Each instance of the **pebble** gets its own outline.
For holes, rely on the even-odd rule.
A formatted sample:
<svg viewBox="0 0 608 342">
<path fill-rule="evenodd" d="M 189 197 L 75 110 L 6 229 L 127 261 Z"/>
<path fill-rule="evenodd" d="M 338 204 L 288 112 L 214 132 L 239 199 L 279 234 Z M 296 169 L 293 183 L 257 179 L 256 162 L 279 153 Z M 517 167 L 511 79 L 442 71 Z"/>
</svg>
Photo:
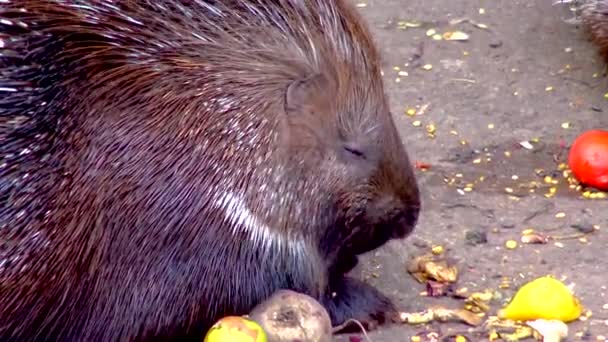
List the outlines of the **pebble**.
<svg viewBox="0 0 608 342">
<path fill-rule="evenodd" d="M 486 232 L 478 231 L 467 231 L 465 234 L 465 239 L 467 243 L 467 244 L 475 246 L 476 245 L 487 243 L 488 241 Z"/>
<path fill-rule="evenodd" d="M 571 227 L 579 231 L 579 232 L 587 234 L 595 231 L 595 229 L 593 225 L 589 223 L 579 223 L 575 224 L 572 224 Z"/>
<path fill-rule="evenodd" d="M 508 219 L 503 219 L 501 218 L 499 223 L 501 227 L 507 229 L 511 229 L 515 227 L 516 225 L 517 224 L 513 221 Z"/>
<path fill-rule="evenodd" d="M 489 43 L 489 46 L 492 48 L 498 48 L 502 46 L 503 44 L 504 43 L 500 40 L 496 40 L 498 41 L 493 41 Z"/>
</svg>

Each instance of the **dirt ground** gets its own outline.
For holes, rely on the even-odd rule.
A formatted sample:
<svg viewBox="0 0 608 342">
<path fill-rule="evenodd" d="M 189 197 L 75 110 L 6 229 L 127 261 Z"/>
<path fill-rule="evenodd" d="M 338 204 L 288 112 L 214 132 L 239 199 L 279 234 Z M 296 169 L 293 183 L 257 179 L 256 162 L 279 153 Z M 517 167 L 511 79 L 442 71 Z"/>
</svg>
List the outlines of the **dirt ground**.
<svg viewBox="0 0 608 342">
<path fill-rule="evenodd" d="M 584 199 L 579 192 L 569 189 L 557 166 L 566 160 L 568 147 L 577 135 L 588 129 L 608 127 L 608 83 L 603 62 L 581 28 L 563 20 L 572 17 L 565 6 L 552 6 L 553 0 L 369 0 L 353 2 L 366 4 L 359 9 L 371 26 L 384 55 L 384 70 L 387 87 L 396 122 L 413 160 L 430 164 L 430 170 L 417 172 L 424 197 L 422 214 L 415 234 L 404 242 L 395 242 L 369 255 L 355 271 L 392 297 L 405 312 L 420 311 L 437 304 L 453 308 L 461 307 L 463 303 L 454 299 L 424 297 L 419 294 L 426 289 L 405 271 L 407 258 L 429 252 L 430 246 L 443 245 L 448 256 L 456 260 L 460 271 L 457 287 L 467 287 L 470 291 L 497 290 L 503 295 L 502 303 L 508 300 L 519 286 L 539 276 L 550 274 L 574 286 L 575 293 L 592 316 L 569 324 L 569 340 L 599 340 L 608 335 L 607 263 L 608 225 L 607 201 Z M 432 331 L 444 334 L 471 329 L 460 323 L 434 323 L 420 326 L 393 325 L 368 333 L 371 341 L 409 341 L 414 334 Z M 552 241 L 543 245 L 519 245 L 513 251 L 504 247 L 507 240 L 519 240 L 524 229 L 531 228 L 552 236 L 573 236 L 597 224 L 601 228 L 584 237 Z M 432 28 L 439 32 L 459 30 L 471 35 L 468 41 L 434 40 L 425 33 Z M 450 20 L 465 18 L 488 25 L 486 30 L 465 22 L 451 25 Z M 424 109 L 421 115 L 407 116 L 407 108 Z M 425 127 L 434 123 L 436 130 L 434 138 L 430 138 Z M 359 340 L 353 334 L 340 336 L 337 341 Z M 404 22 L 423 22 L 421 27 L 405 28 Z M 556 185 L 543 182 L 547 174 L 560 182 Z M 500 306 L 500 302 L 493 304 L 490 315 L 495 315 Z M 553 197 L 546 197 L 550 187 L 558 189 Z M 511 286 L 505 289 L 498 286 L 509 279 Z M 471 234 L 488 237 L 475 242 Z M 486 338 L 471 335 L 471 341 L 482 341 Z M 521 141 L 529 141 L 531 149 L 522 147 Z M 422 67 L 427 64 L 433 65 L 429 71 Z"/>
</svg>

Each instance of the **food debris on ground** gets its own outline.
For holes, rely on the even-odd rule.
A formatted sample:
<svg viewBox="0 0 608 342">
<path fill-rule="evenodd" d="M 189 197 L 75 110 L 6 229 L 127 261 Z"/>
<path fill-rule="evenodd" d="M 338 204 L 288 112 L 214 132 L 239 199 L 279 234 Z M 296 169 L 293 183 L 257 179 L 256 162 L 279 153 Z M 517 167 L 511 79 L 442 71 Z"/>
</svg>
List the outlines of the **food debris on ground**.
<svg viewBox="0 0 608 342">
<path fill-rule="evenodd" d="M 428 280 L 426 284 L 426 291 L 422 293 L 422 295 L 432 297 L 439 297 L 447 295 L 451 290 L 451 284 L 449 283 L 444 283 L 431 280 Z"/>
<path fill-rule="evenodd" d="M 424 255 L 413 258 L 410 260 L 407 266 L 407 271 L 417 280 L 421 283 L 425 283 L 430 279 L 442 283 L 454 283 L 458 277 L 458 268 L 450 262 L 444 257 L 438 256 L 432 255 Z"/>
<path fill-rule="evenodd" d="M 549 239 L 548 237 L 541 234 L 533 231 L 528 231 L 530 232 L 524 232 L 521 238 L 521 242 L 524 244 L 544 244 L 548 243 Z"/>
<path fill-rule="evenodd" d="M 293 341 L 330 342 L 332 339 L 332 327 L 329 315 L 325 308 L 315 299 L 307 295 L 289 290 L 278 290 L 271 296 L 253 308 L 249 314 L 249 318 L 259 323 L 266 333 L 269 341 Z"/>
<path fill-rule="evenodd" d="M 431 164 L 419 161 L 416 161 L 415 164 L 415 168 L 423 171 L 427 171 L 431 166 Z"/>
<path fill-rule="evenodd" d="M 256 322 L 247 318 L 239 316 L 227 316 L 217 321 L 210 329 L 204 338 L 204 342 L 222 342 L 226 341 L 241 342 L 267 342 L 267 337 L 263 328 Z"/>
<path fill-rule="evenodd" d="M 469 39 L 469 35 L 464 32 L 460 31 L 454 31 L 450 32 L 445 32 L 442 36 L 443 39 L 449 41 L 465 41 Z"/>
<path fill-rule="evenodd" d="M 509 240 L 505 242 L 505 247 L 508 249 L 513 249 L 517 248 L 518 245 L 516 241 L 514 240 Z"/>
<path fill-rule="evenodd" d="M 443 253 L 444 251 L 444 250 L 443 246 L 438 245 L 433 247 L 432 246 L 431 252 L 435 255 L 439 255 Z"/>
<path fill-rule="evenodd" d="M 490 304 L 492 301 L 500 299 L 501 297 L 500 293 L 493 291 L 486 290 L 485 292 L 475 292 L 469 295 L 465 300 L 465 308 L 470 311 L 475 313 L 486 312 L 490 311 Z"/>
<path fill-rule="evenodd" d="M 537 319 L 539 320 L 530 321 L 526 323 L 526 324 L 534 329 L 542 338 L 542 342 L 559 342 L 568 336 L 568 326 L 564 322 L 557 320 L 551 320 Z"/>
<path fill-rule="evenodd" d="M 579 300 L 574 296 L 569 288 L 558 280 L 550 276 L 543 276 L 523 285 L 507 305 L 497 313 L 500 318 L 518 321 L 523 321 L 541 319 L 557 319 L 565 322 L 569 322 L 578 318 L 581 314 L 583 309 Z"/>
<path fill-rule="evenodd" d="M 483 314 L 476 314 L 464 309 L 452 309 L 436 306 L 420 312 L 410 313 L 403 312 L 399 315 L 403 323 L 414 324 L 422 324 L 429 323 L 433 321 L 448 322 L 463 322 L 472 326 L 479 326 L 483 321 Z"/>
<path fill-rule="evenodd" d="M 576 138 L 571 147 L 568 157 L 569 166 L 577 180 L 586 185 L 602 190 L 608 190 L 608 131 L 596 130 L 590 130 L 582 134 Z"/>
<path fill-rule="evenodd" d="M 528 141 L 521 141 L 519 144 L 526 149 L 531 150 L 535 147 Z"/>
</svg>

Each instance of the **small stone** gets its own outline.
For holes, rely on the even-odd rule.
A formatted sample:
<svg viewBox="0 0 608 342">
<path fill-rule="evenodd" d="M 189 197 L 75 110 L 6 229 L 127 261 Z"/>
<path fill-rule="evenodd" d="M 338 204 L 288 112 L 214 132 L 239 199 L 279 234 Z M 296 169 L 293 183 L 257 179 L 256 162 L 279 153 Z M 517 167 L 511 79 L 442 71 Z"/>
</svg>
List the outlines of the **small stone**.
<svg viewBox="0 0 608 342">
<path fill-rule="evenodd" d="M 586 234 L 591 233 L 595 231 L 595 229 L 593 225 L 588 223 L 578 223 L 576 224 L 572 224 L 571 227 L 577 230 L 582 233 Z"/>
<path fill-rule="evenodd" d="M 516 226 L 515 222 L 508 220 L 501 219 L 500 226 L 503 228 L 507 229 L 511 229 L 515 227 Z"/>
<path fill-rule="evenodd" d="M 467 244 L 473 246 L 486 243 L 488 242 L 487 235 L 487 233 L 480 231 L 467 231 L 465 234 L 465 239 Z"/>
<path fill-rule="evenodd" d="M 493 41 L 489 43 L 489 46 L 492 48 L 498 48 L 502 46 L 503 44 L 503 42 L 499 40 L 497 41 Z"/>
<path fill-rule="evenodd" d="M 414 246 L 419 247 L 417 248 L 425 249 L 429 247 L 429 243 L 421 239 L 418 239 L 414 238 L 412 242 Z"/>
</svg>

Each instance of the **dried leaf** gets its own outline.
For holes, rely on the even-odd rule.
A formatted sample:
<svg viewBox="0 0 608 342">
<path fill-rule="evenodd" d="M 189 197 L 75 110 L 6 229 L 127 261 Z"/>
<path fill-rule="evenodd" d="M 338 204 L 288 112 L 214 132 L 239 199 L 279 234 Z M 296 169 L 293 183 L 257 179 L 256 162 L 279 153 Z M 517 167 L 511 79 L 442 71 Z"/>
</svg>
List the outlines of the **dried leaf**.
<svg viewBox="0 0 608 342">
<path fill-rule="evenodd" d="M 516 332 L 508 333 L 498 333 L 499 337 L 505 341 L 510 342 L 515 342 L 526 339 L 530 337 L 533 337 L 533 330 L 529 327 L 519 327 L 514 331 Z"/>
<path fill-rule="evenodd" d="M 465 303 L 469 304 L 471 307 L 470 311 L 479 312 L 479 311 L 483 312 L 487 312 L 490 308 L 489 303 L 494 297 L 494 293 L 488 291 L 485 292 L 480 292 L 472 293 L 467 299 L 466 297 Z"/>
<path fill-rule="evenodd" d="M 455 310 L 438 307 L 431 309 L 434 313 L 435 318 L 440 321 L 446 322 L 451 321 L 461 321 L 470 325 L 476 326 L 482 323 L 482 317 L 478 315 L 467 310 L 461 309 L 455 309 Z"/>
<path fill-rule="evenodd" d="M 463 309 L 449 309 L 441 307 L 433 307 L 422 312 L 410 313 L 401 313 L 401 319 L 404 323 L 415 324 L 422 324 L 429 323 L 435 320 L 442 322 L 463 322 L 472 326 L 477 326 L 481 324 L 483 320 L 483 317 Z"/>
<path fill-rule="evenodd" d="M 456 281 L 458 276 L 458 268 L 454 265 L 450 265 L 445 258 L 438 257 L 431 255 L 424 255 L 411 259 L 407 266 L 407 271 L 413 275 L 419 282 L 424 283 L 429 279 L 445 283 L 452 283 Z"/>
<path fill-rule="evenodd" d="M 401 318 L 404 323 L 415 324 L 422 324 L 432 322 L 434 319 L 434 313 L 429 310 L 425 310 L 427 311 L 412 313 L 403 313 L 401 314 Z"/>
</svg>

